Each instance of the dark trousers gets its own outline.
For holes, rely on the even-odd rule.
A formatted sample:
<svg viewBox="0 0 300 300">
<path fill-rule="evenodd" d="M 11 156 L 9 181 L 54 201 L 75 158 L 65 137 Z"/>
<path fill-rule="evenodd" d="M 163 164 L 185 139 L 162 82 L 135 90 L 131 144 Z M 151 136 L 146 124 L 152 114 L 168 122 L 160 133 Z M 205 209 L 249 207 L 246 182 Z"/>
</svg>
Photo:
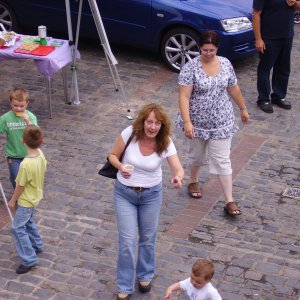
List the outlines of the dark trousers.
<svg viewBox="0 0 300 300">
<path fill-rule="evenodd" d="M 266 48 L 265 52 L 259 54 L 259 58 L 260 58 L 257 70 L 257 78 L 258 102 L 268 102 L 270 95 L 271 91 L 270 80 L 270 75 L 271 69 L 273 69 L 272 78 L 272 89 L 271 100 L 277 100 L 285 98 L 287 91 L 288 83 L 290 72 L 290 59 L 292 47 L 293 39 L 290 39 L 264 40 Z"/>
</svg>

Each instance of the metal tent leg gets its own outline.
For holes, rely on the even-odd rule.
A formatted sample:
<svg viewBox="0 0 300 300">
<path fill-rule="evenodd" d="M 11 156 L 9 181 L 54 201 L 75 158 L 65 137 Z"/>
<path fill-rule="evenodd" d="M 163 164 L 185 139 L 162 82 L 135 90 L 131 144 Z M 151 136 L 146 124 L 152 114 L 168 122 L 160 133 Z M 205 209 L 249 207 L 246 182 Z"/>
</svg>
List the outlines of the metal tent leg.
<svg viewBox="0 0 300 300">
<path fill-rule="evenodd" d="M 118 90 L 118 84 L 120 88 L 122 93 L 123 99 L 127 107 L 127 112 L 131 112 L 128 104 L 128 100 L 125 94 L 116 65 L 118 63 L 111 50 L 106 34 L 99 10 L 97 5 L 96 0 L 88 0 L 94 20 L 101 42 L 102 47 L 103 47 L 106 59 L 110 69 L 111 75 L 113 79 L 115 86 L 117 92 Z M 130 116 L 126 116 L 128 117 L 133 118 Z"/>
<path fill-rule="evenodd" d="M 121 90 L 123 99 L 127 107 L 127 112 L 130 113 L 127 96 L 125 94 L 116 65 L 118 63 L 111 50 L 106 34 L 96 0 L 88 0 L 89 4 L 102 46 L 104 50 L 105 55 L 110 71 L 115 87 L 116 91 L 118 91 L 118 84 Z M 79 5 L 77 25 L 75 43 L 72 48 L 73 54 L 72 52 L 73 60 L 71 68 L 72 72 L 72 80 L 71 89 L 70 102 L 72 102 L 71 98 L 74 97 L 75 99 L 73 102 L 75 105 L 80 103 L 78 91 L 77 76 L 76 72 L 77 68 L 76 63 L 76 57 L 78 46 L 79 33 L 82 10 L 82 1 L 84 0 L 79 0 Z M 70 0 L 65 0 L 67 16 L 68 32 L 69 36 L 69 40 L 73 45 L 73 38 L 71 17 L 70 8 Z M 133 119 L 130 115 L 126 115 L 128 119 Z"/>
<path fill-rule="evenodd" d="M 13 217 L 11 212 L 8 206 L 8 204 L 3 188 L 1 183 L 0 182 L 0 187 L 1 193 L 7 209 L 9 216 L 11 220 L 12 221 L 13 221 Z"/>
</svg>

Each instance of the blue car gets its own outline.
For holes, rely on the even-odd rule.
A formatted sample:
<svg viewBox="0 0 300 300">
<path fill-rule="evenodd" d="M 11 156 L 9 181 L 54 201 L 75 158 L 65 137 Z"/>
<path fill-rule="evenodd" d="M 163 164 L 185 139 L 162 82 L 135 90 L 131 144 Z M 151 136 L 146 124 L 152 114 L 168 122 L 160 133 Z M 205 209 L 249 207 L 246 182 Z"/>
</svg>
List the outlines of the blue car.
<svg viewBox="0 0 300 300">
<path fill-rule="evenodd" d="M 160 52 L 168 67 L 178 72 L 185 63 L 200 54 L 197 42 L 199 33 L 204 30 L 213 30 L 218 32 L 221 43 L 218 54 L 233 60 L 255 53 L 254 38 L 251 21 L 252 15 L 252 0 L 136 0 L 97 0 L 98 6 L 108 39 L 112 43 L 123 44 L 154 51 Z M 21 33 L 31 33 L 36 35 L 38 25 L 46 25 L 48 32 L 67 33 L 67 24 L 64 0 L 0 0 L 0 22 L 9 30 Z M 80 35 L 89 38 L 98 38 L 98 36 L 89 5 L 89 1 L 83 0 L 82 21 Z M 78 0 L 70 0 L 73 24 L 77 22 Z"/>
</svg>

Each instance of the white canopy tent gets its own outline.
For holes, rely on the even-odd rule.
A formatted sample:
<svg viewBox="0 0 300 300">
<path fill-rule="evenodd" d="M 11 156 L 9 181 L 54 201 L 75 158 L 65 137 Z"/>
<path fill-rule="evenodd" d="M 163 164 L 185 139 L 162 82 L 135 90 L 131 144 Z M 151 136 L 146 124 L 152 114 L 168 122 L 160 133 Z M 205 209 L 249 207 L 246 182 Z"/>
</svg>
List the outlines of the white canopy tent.
<svg viewBox="0 0 300 300">
<path fill-rule="evenodd" d="M 130 109 L 128 103 L 118 72 L 116 67 L 117 61 L 111 50 L 107 37 L 100 13 L 97 5 L 96 0 L 87 0 L 89 4 L 93 17 L 97 30 L 104 52 L 111 74 L 115 86 L 115 90 L 118 91 L 119 90 L 118 86 L 119 86 L 122 94 L 123 99 L 127 107 L 127 112 L 130 113 Z M 75 42 L 74 44 L 72 25 L 70 4 L 69 0 L 65 0 L 66 11 L 68 30 L 69 41 L 72 43 L 72 55 L 73 59 L 71 68 L 72 72 L 72 79 L 71 88 L 70 103 L 72 102 L 75 104 L 80 104 L 77 76 L 77 65 L 76 67 L 77 53 L 79 36 L 81 19 L 82 9 L 82 4 L 83 0 L 79 0 L 78 17 L 76 31 Z M 129 115 L 127 115 L 128 120 L 133 118 Z"/>
</svg>

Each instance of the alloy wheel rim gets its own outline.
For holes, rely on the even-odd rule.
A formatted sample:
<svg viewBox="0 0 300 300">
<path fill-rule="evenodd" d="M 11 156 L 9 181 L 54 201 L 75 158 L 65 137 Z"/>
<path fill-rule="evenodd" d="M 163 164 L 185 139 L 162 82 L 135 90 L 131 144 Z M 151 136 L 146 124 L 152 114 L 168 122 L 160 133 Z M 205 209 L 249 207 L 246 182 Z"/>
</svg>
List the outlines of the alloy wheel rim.
<svg viewBox="0 0 300 300">
<path fill-rule="evenodd" d="M 7 31 L 11 31 L 12 29 L 12 18 L 9 12 L 4 6 L 0 5 L 0 24 L 1 22 Z"/>
<path fill-rule="evenodd" d="M 191 37 L 185 34 L 178 34 L 171 36 L 167 41 L 165 45 L 165 55 L 170 65 L 176 69 L 179 70 L 183 67 L 183 65 L 197 56 L 199 56 L 199 48 L 195 40 Z"/>
</svg>

